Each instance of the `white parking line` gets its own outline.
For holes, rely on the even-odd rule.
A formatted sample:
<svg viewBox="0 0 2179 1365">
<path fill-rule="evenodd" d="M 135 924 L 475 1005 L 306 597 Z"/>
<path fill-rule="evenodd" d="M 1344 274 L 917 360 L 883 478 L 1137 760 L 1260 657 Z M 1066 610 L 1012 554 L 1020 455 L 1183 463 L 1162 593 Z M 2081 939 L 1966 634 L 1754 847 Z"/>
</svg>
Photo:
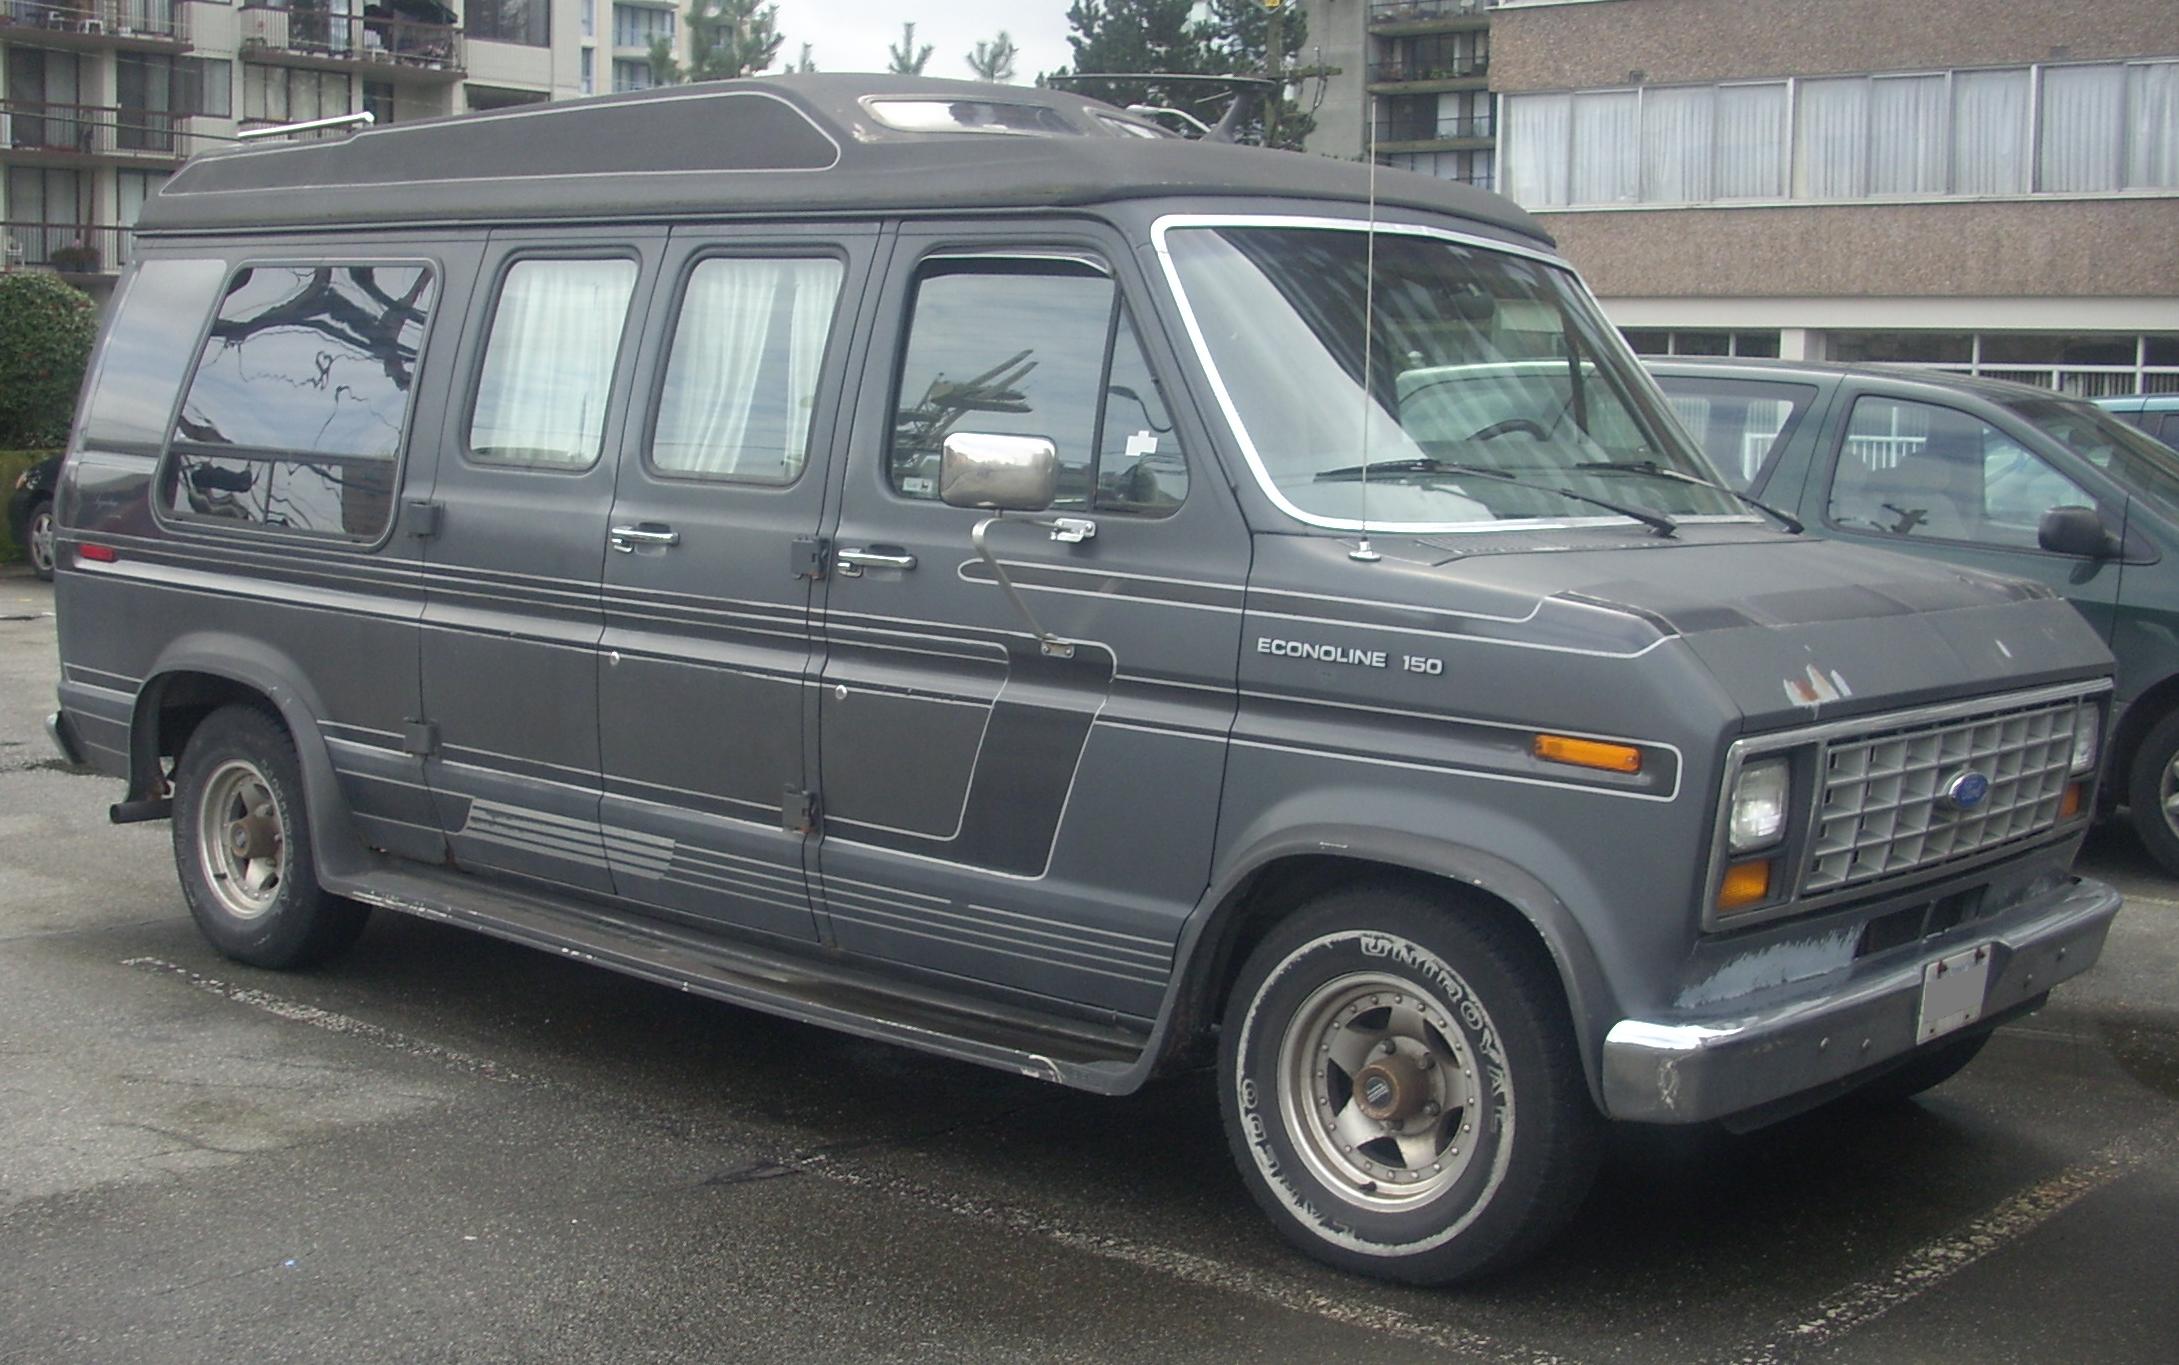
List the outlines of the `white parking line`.
<svg viewBox="0 0 2179 1365">
<path fill-rule="evenodd" d="M 1731 1365 L 1772 1365 L 1832 1342 L 1916 1298 L 1952 1276 L 2018 1240 L 2090 1194 L 2132 1174 L 2169 1143 L 2166 1132 L 2146 1139 L 2137 1134 L 2119 1139 L 2089 1157 L 2004 1200 L 1984 1216 L 1909 1253 L 1884 1273 L 1856 1283 L 1822 1301 L 1805 1319 L 1782 1328 L 1770 1340 L 1728 1355 Z"/>
<path fill-rule="evenodd" d="M 1280 1276 L 1169 1247 L 1129 1239 L 1050 1219 L 1033 1211 L 854 1168 L 828 1153 L 784 1157 L 771 1164 L 782 1173 L 803 1173 L 841 1185 L 906 1200 L 920 1206 L 1179 1280 L 1197 1287 L 1238 1294 L 1268 1306 L 1436 1348 L 1458 1358 L 1523 1365 L 1573 1365 L 1566 1358 L 1505 1343 L 1474 1332 L 1434 1323 L 1358 1295 L 1335 1297 Z M 526 1078 L 491 1060 L 433 1044 L 348 1016 L 207 976 L 161 958 L 127 958 L 122 965 L 179 978 L 195 989 L 287 1020 L 367 1042 L 489 1080 L 551 1086 L 555 1083 Z"/>
</svg>

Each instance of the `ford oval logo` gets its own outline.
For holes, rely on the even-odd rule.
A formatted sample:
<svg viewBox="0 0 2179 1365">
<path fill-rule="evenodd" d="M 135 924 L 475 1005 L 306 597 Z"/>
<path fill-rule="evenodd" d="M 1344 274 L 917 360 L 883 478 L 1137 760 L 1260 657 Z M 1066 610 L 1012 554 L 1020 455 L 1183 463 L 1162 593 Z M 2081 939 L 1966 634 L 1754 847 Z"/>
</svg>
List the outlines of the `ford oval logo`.
<svg viewBox="0 0 2179 1365">
<path fill-rule="evenodd" d="M 1955 775 L 1945 787 L 1940 798 L 1941 804 L 1952 810 L 1963 812 L 1972 811 L 1985 803 L 1990 791 L 1990 778 L 1979 772 L 1970 770 Z"/>
</svg>

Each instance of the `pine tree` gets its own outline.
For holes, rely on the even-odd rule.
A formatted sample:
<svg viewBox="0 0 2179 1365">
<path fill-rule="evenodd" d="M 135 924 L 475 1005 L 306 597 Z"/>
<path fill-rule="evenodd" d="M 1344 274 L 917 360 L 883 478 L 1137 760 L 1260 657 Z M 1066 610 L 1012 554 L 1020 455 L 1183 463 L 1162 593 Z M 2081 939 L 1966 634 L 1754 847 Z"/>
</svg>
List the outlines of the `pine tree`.
<svg viewBox="0 0 2179 1365">
<path fill-rule="evenodd" d="M 801 45 L 799 58 L 787 68 L 792 72 L 802 74 L 815 73 L 818 69 L 813 59 L 813 44 L 804 41 Z"/>
<path fill-rule="evenodd" d="M 1262 74 L 1269 69 L 1269 17 L 1260 0 L 1211 0 L 1210 13 L 1202 27 L 1208 70 L 1228 74 Z M 1292 89 L 1282 90 L 1276 145 L 1298 150 L 1315 121 L 1292 97 Z M 1308 38 L 1302 6 L 1288 4 L 1283 22 L 1281 67 L 1288 70 L 1298 66 Z M 1262 110 L 1257 108 L 1242 130 L 1244 140 L 1260 141 L 1263 127 Z"/>
<path fill-rule="evenodd" d="M 1001 30 L 992 42 L 977 42 L 974 51 L 966 56 L 965 61 L 980 80 L 1001 83 L 1010 83 L 1015 79 L 1018 50 L 1007 31 Z"/>
<path fill-rule="evenodd" d="M 1073 63 L 1055 74 L 1141 73 L 1198 74 L 1209 71 L 1201 26 L 1194 21 L 1195 0 L 1075 0 L 1068 12 Z M 1159 85 L 1146 79 L 1068 83 L 1068 90 L 1125 107 L 1137 103 L 1170 104 L 1186 107 L 1201 100 L 1205 92 L 1198 83 Z"/>
<path fill-rule="evenodd" d="M 889 48 L 890 62 L 888 70 L 891 75 L 921 76 L 934 50 L 934 45 L 924 44 L 918 49 L 915 43 L 915 23 L 904 22 L 901 42 Z"/>
<path fill-rule="evenodd" d="M 649 56 L 655 85 L 740 78 L 760 73 L 772 65 L 785 38 L 777 31 L 778 5 L 757 0 L 690 0 L 685 18 L 689 42 L 689 60 L 685 68 L 674 56 L 670 39 L 654 39 Z"/>
</svg>

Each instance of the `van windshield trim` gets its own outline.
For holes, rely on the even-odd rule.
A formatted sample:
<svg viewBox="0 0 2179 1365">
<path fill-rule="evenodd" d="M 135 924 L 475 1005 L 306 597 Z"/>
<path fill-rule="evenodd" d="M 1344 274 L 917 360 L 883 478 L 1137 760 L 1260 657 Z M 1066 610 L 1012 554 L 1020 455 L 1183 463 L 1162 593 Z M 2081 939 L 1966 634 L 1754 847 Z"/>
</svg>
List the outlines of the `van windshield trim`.
<svg viewBox="0 0 2179 1365">
<path fill-rule="evenodd" d="M 1497 534 L 1630 525 L 1630 518 L 1614 515 L 1429 522 L 1331 517 L 1301 509 L 1282 493 L 1248 431 L 1232 393 L 1212 354 L 1200 321 L 1184 287 L 1167 239 L 1175 231 L 1229 227 L 1330 230 L 1420 237 L 1532 260 L 1565 273 L 1585 296 L 1588 292 L 1568 260 L 1555 252 L 1487 236 L 1429 225 L 1359 218 L 1285 214 L 1174 214 L 1158 216 L 1151 228 L 1152 244 L 1197 360 L 1208 379 L 1228 429 L 1262 492 L 1280 511 L 1302 523 L 1327 530 L 1411 534 Z M 1751 514 L 1672 514 L 1680 525 L 1712 523 L 1759 524 L 1762 519 Z M 1623 359 L 1638 370 L 1630 351 Z"/>
</svg>

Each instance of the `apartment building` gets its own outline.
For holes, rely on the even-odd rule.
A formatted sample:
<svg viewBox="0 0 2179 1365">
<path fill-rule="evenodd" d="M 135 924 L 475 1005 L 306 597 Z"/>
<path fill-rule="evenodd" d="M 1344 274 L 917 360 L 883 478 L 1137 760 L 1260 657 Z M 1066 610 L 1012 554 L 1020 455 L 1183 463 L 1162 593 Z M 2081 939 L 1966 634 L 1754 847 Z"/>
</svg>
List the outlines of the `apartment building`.
<svg viewBox="0 0 2179 1365">
<path fill-rule="evenodd" d="M 1302 64 L 1335 68 L 1339 74 L 1326 78 L 1307 150 L 1344 159 L 1363 159 L 1374 149 L 1383 164 L 1490 188 L 1494 182 L 1496 129 L 1488 80 L 1491 56 L 1491 14 L 1498 0 L 1303 0 L 1309 47 Z"/>
<path fill-rule="evenodd" d="M 0 236 L 5 268 L 50 268 L 103 297 L 130 256 L 129 227 L 156 186 L 193 154 L 226 144 L 239 130 L 368 110 L 381 122 L 403 121 L 651 85 L 650 40 L 663 35 L 684 51 L 673 0 L 113 0 L 0 0 Z"/>
<path fill-rule="evenodd" d="M 2160 0 L 1509 0 L 1492 10 L 1490 86 L 1499 94 L 1499 188 L 1538 213 L 1641 351 L 1662 354 L 1739 354 L 1932 364 L 2088 393 L 2179 392 L 2179 6 Z"/>
</svg>

